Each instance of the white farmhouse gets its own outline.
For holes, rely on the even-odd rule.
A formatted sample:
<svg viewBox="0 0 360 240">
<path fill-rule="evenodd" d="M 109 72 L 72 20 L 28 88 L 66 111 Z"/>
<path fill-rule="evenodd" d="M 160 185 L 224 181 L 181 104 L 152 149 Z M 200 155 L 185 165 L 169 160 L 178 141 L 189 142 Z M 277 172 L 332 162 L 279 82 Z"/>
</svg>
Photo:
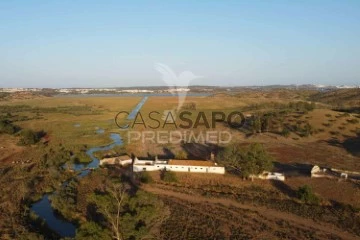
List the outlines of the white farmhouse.
<svg viewBox="0 0 360 240">
<path fill-rule="evenodd" d="M 100 160 L 100 166 L 107 165 L 111 165 L 118 164 L 122 166 L 128 165 L 132 163 L 132 161 L 131 157 L 127 155 L 123 155 L 123 156 L 114 157 L 110 158 L 105 158 Z"/>
<path fill-rule="evenodd" d="M 218 166 L 215 162 L 202 160 L 173 160 L 175 159 L 161 160 L 155 158 L 155 160 L 140 160 L 135 158 L 133 165 L 133 172 L 153 171 L 166 170 L 168 171 L 181 172 L 208 173 L 225 174 L 225 168 Z"/>
<path fill-rule="evenodd" d="M 258 175 L 258 178 L 262 179 L 271 180 L 285 181 L 285 175 L 282 173 L 272 172 L 264 171 L 262 174 Z"/>
</svg>

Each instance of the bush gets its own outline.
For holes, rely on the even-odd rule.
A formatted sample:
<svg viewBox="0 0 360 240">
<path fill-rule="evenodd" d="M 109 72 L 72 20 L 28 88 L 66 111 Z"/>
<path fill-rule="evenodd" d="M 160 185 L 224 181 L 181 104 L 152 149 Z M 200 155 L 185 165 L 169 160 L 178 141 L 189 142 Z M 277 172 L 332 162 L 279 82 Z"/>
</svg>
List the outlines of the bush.
<svg viewBox="0 0 360 240">
<path fill-rule="evenodd" d="M 1 120 L 0 123 L 0 133 L 12 134 L 16 133 L 19 129 L 20 128 L 14 125 L 10 122 L 6 120 Z"/>
<path fill-rule="evenodd" d="M 161 172 L 161 176 L 160 174 L 161 180 L 162 180 L 166 182 L 178 182 L 176 175 L 174 172 L 164 170 L 162 171 Z"/>
<path fill-rule="evenodd" d="M 331 127 L 333 125 L 330 123 L 323 123 L 322 125 L 326 127 Z"/>
<path fill-rule="evenodd" d="M 20 134 L 21 138 L 19 142 L 20 145 L 31 145 L 37 143 L 40 139 L 37 133 L 29 129 L 25 129 L 20 132 Z"/>
<path fill-rule="evenodd" d="M 329 133 L 332 135 L 337 135 L 335 136 L 340 135 L 340 132 L 338 131 L 330 131 Z"/>
<path fill-rule="evenodd" d="M 357 119 L 349 119 L 346 121 L 352 124 L 358 124 L 359 122 L 359 120 Z"/>
<path fill-rule="evenodd" d="M 176 159 L 187 159 L 187 153 L 185 151 L 181 150 L 182 151 L 177 152 L 175 156 Z"/>
<path fill-rule="evenodd" d="M 287 137 L 290 135 L 290 130 L 288 128 L 284 128 L 281 133 L 282 136 Z"/>
<path fill-rule="evenodd" d="M 138 176 L 141 183 L 152 183 L 153 181 L 153 179 L 148 172 L 141 172 Z"/>
<path fill-rule="evenodd" d="M 300 187 L 299 187 L 297 191 L 297 195 L 300 200 L 306 203 L 311 204 L 317 204 L 319 203 L 319 199 L 313 192 L 311 187 L 307 185 L 305 185 Z"/>
</svg>

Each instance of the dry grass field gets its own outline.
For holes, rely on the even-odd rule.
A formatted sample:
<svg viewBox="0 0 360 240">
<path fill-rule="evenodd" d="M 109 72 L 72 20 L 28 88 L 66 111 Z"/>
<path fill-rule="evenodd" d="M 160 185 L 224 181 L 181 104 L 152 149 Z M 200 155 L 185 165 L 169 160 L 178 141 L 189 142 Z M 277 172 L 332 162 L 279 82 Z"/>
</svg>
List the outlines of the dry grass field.
<svg viewBox="0 0 360 240">
<path fill-rule="evenodd" d="M 148 185 L 140 185 L 142 189 L 156 195 L 168 208 L 170 212 L 161 228 L 160 239 L 195 239 L 199 238 L 226 239 L 290 239 L 296 235 L 300 239 L 354 239 L 360 235 L 358 228 L 359 224 L 356 209 L 360 207 L 360 185 L 355 181 L 339 181 L 332 179 L 310 179 L 308 168 L 303 175 L 290 174 L 284 183 L 256 180 L 252 182 L 230 174 L 216 175 L 180 173 L 176 174 L 178 183 L 166 183 L 160 179 L 160 174 L 156 172 L 150 174 L 154 182 Z M 0 134 L 0 154 L 1 184 L 5 186 L 2 191 L 2 202 L 10 205 L 0 205 L 0 208 L 15 209 L 6 214 L 21 220 L 13 222 L 4 221 L 2 225 L 8 235 L 12 226 L 26 226 L 26 222 L 16 210 L 26 208 L 43 193 L 59 189 L 61 182 L 75 174 L 59 168 L 59 164 L 63 164 L 63 159 L 73 159 L 75 155 L 85 162 L 90 160 L 84 151 L 95 146 L 101 146 L 111 143 L 109 136 L 111 132 L 120 133 L 126 145 L 94 154 L 99 158 L 127 153 L 143 157 L 158 155 L 165 157 L 174 157 L 183 153 L 187 158 L 209 159 L 211 151 L 216 153 L 227 144 L 211 144 L 205 141 L 182 143 L 173 143 L 143 142 L 139 140 L 128 142 L 127 131 L 120 130 L 115 123 L 114 118 L 119 111 L 131 111 L 141 101 L 142 97 L 78 97 L 55 97 L 20 99 L 12 99 L 0 102 L 0 116 L 23 129 L 31 129 L 37 132 L 42 131 L 46 134 L 38 143 L 31 146 L 19 146 L 20 135 Z M 182 109 L 192 112 L 190 119 L 195 122 L 198 112 L 203 112 L 211 125 L 211 112 L 222 111 L 227 114 L 233 111 L 240 111 L 247 115 L 276 113 L 271 122 L 273 128 L 263 132 L 253 132 L 248 125 L 241 129 L 235 129 L 222 122 L 217 123 L 214 129 L 199 125 L 196 129 L 182 129 L 171 124 L 155 129 L 149 128 L 148 123 L 155 124 L 149 117 L 150 112 L 155 111 L 159 112 L 157 119 L 161 121 L 164 111 L 177 109 L 178 97 L 149 97 L 140 111 L 147 127 L 138 124 L 130 131 L 179 131 L 183 133 L 190 130 L 199 133 L 210 131 L 226 131 L 232 134 L 232 143 L 239 143 L 244 146 L 254 143 L 261 143 L 274 159 L 275 170 L 290 169 L 286 174 L 298 170 L 300 166 L 310 167 L 315 164 L 325 167 L 356 171 L 360 171 L 359 138 L 359 114 L 331 110 L 331 106 L 324 103 L 317 103 L 315 110 L 307 111 L 288 109 L 288 104 L 307 100 L 313 91 L 244 91 L 234 95 L 222 94 L 199 97 L 188 96 Z M 86 199 L 107 176 L 121 176 L 123 168 L 113 172 L 102 169 L 78 181 L 76 212 L 71 216 L 81 223 L 85 223 L 88 209 Z M 314 206 L 301 203 L 296 196 L 297 189 L 304 185 L 309 185 L 321 200 L 320 205 Z M 279 126 L 287 126 L 290 130 L 288 135 L 283 135 Z M 310 135 L 303 135 L 304 126 L 311 126 Z M 195 223 L 203 223 L 208 228 L 199 228 Z M 120 123 L 133 123 L 125 119 L 120 119 Z M 22 189 L 16 194 L 12 193 L 13 188 Z M 22 204 L 14 206 L 10 204 L 18 202 Z M 174 231 L 180 222 L 182 227 Z M 237 221 L 229 222 L 229 217 Z M 211 231 L 216 228 L 222 231 Z M 185 109 L 190 105 L 193 109 Z"/>
</svg>

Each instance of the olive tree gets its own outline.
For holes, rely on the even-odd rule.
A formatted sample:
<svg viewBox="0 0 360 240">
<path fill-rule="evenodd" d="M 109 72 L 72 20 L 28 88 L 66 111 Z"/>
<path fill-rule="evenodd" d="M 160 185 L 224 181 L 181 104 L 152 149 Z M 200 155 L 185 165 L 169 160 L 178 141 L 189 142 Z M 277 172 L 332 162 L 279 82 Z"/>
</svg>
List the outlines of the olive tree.
<svg viewBox="0 0 360 240">
<path fill-rule="evenodd" d="M 260 174 L 264 171 L 270 171 L 274 165 L 272 163 L 273 159 L 265 150 L 262 145 L 257 143 L 254 143 L 247 147 L 243 147 L 238 144 L 233 144 L 225 148 L 218 156 L 218 162 L 225 166 L 229 172 L 234 173 L 242 177 L 247 177 Z"/>
</svg>

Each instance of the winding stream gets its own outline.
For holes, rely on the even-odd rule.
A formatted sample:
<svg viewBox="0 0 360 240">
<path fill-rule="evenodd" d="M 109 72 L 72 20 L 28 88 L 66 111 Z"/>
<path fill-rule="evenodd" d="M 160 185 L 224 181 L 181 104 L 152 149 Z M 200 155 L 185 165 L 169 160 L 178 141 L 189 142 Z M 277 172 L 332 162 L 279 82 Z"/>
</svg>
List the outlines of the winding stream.
<svg viewBox="0 0 360 240">
<path fill-rule="evenodd" d="M 31 210 L 35 212 L 39 217 L 45 220 L 50 229 L 51 229 L 57 233 L 62 237 L 74 237 L 76 233 L 76 225 L 66 220 L 62 217 L 57 214 L 52 207 L 49 198 L 50 194 L 45 194 L 40 200 L 36 202 L 31 206 Z M 90 169 L 99 168 L 99 160 L 94 155 L 95 152 L 100 151 L 106 151 L 111 149 L 116 146 L 120 146 L 123 145 L 123 141 L 120 135 L 116 133 L 111 133 L 110 137 L 113 141 L 112 143 L 107 145 L 90 148 L 86 153 L 92 160 L 89 164 L 73 164 L 73 170 L 74 170 L 80 173 L 76 176 L 79 178 L 82 178 L 90 173 Z M 132 111 L 128 118 L 130 120 L 134 117 L 144 104 L 148 97 L 144 97 L 137 105 Z M 66 181 L 62 186 L 66 185 Z"/>
</svg>

